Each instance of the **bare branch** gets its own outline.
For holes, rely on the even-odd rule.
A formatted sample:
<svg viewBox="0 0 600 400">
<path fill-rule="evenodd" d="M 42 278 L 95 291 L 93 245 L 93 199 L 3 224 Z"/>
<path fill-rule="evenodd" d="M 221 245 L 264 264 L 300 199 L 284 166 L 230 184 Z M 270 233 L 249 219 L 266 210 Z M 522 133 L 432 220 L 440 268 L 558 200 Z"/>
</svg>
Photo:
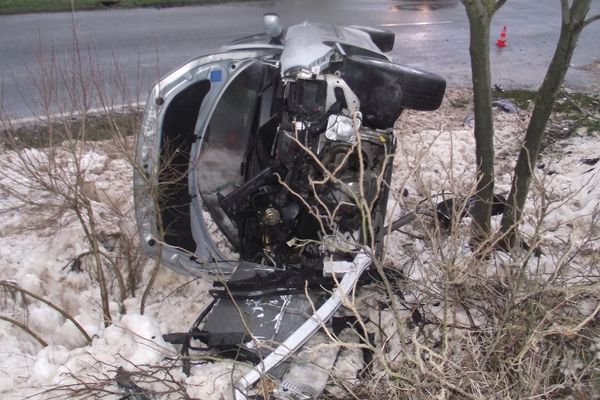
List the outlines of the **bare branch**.
<svg viewBox="0 0 600 400">
<path fill-rule="evenodd" d="M 495 4 L 494 13 L 500 9 L 507 1 L 508 0 L 497 0 Z"/>
<path fill-rule="evenodd" d="M 3 320 L 8 322 L 18 327 L 27 333 L 39 342 L 42 347 L 47 347 L 48 345 L 44 340 L 33 331 L 26 325 L 18 321 L 8 317 L 2 316 L 0 316 L 0 320 Z"/>
<path fill-rule="evenodd" d="M 598 14 L 591 17 L 584 21 L 583 27 L 585 28 L 585 27 L 594 22 L 600 20 L 600 14 Z"/>
<path fill-rule="evenodd" d="M 565 24 L 565 25 L 569 23 L 570 19 L 570 10 L 568 0 L 561 0 L 561 7 L 562 23 Z"/>
<path fill-rule="evenodd" d="M 86 339 L 88 343 L 91 343 L 91 338 L 82 326 L 67 312 L 53 303 L 38 295 L 18 286 L 18 285 L 5 281 L 0 281 L 0 286 L 5 287 L 5 288 L 18 291 L 35 299 L 42 302 L 55 310 L 60 313 L 64 317 L 73 323 Z"/>
</svg>

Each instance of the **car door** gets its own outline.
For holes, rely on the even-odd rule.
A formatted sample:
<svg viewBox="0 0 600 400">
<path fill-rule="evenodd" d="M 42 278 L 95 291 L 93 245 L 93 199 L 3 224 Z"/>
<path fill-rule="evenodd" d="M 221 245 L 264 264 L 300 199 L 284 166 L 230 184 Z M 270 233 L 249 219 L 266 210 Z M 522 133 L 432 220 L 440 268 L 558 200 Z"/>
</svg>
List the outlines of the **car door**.
<svg viewBox="0 0 600 400">
<path fill-rule="evenodd" d="M 231 51 L 197 58 L 174 70 L 154 86 L 148 99 L 136 150 L 136 166 L 134 174 L 134 190 L 136 218 L 143 249 L 149 256 L 159 256 L 164 264 L 179 272 L 194 274 L 202 272 L 229 274 L 238 264 L 222 252 L 211 236 L 209 225 L 214 226 L 223 232 L 235 251 L 238 232 L 221 210 L 216 197 L 241 184 L 244 179 L 244 158 L 252 135 L 265 119 L 270 118 L 275 78 L 278 74 L 277 63 L 281 48 L 269 46 L 261 49 Z"/>
</svg>

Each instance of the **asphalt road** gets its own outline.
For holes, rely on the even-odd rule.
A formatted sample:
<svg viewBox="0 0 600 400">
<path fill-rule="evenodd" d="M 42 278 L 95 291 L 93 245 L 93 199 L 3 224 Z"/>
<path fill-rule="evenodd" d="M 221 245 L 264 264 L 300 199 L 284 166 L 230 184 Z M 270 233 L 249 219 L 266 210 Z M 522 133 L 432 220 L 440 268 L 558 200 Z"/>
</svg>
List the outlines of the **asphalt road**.
<svg viewBox="0 0 600 400">
<path fill-rule="evenodd" d="M 384 27 L 396 33 L 396 47 L 391 53 L 394 61 L 442 74 L 452 86 L 470 86 L 468 39 L 468 24 L 463 6 L 455 0 L 280 0 L 179 8 L 90 11 L 86 12 L 0 16 L 0 98 L 5 114 L 11 118 L 23 118 L 42 111 L 55 97 L 77 97 L 76 102 L 98 105 L 86 96 L 66 96 L 68 92 L 81 93 L 71 88 L 72 80 L 62 71 L 71 69 L 85 77 L 86 91 L 89 95 L 99 87 L 113 103 L 128 101 L 110 87 L 123 87 L 124 76 L 132 100 L 144 99 L 151 84 L 167 71 L 193 57 L 213 51 L 229 40 L 262 31 L 262 15 L 267 12 L 279 13 L 285 26 L 305 21 L 368 25 Z M 494 18 L 491 41 L 495 40 L 504 24 L 508 29 L 508 46 L 501 49 L 491 45 L 492 81 L 507 88 L 521 87 L 534 88 L 541 83 L 545 70 L 554 50 L 560 27 L 559 1 L 509 0 Z M 600 84 L 600 21 L 583 31 L 566 83 L 568 87 L 581 90 L 598 90 Z M 590 15 L 600 13 L 600 1 L 595 0 Z M 68 110 L 74 106 L 64 101 L 60 108 Z M 83 63 L 73 63 L 73 58 L 80 58 Z"/>
</svg>

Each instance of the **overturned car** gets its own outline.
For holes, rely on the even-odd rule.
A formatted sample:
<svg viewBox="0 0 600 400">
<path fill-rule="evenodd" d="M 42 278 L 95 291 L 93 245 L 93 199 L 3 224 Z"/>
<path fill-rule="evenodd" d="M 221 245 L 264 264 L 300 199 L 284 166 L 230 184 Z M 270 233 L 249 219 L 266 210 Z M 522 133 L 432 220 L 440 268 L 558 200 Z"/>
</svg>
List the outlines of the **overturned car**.
<svg viewBox="0 0 600 400">
<path fill-rule="evenodd" d="M 395 64 L 383 53 L 392 50 L 395 34 L 373 28 L 305 23 L 283 29 L 276 15 L 265 15 L 265 33 L 237 40 L 222 47 L 220 52 L 192 60 L 164 77 L 150 94 L 137 147 L 138 168 L 134 177 L 136 214 L 142 245 L 149 256 L 161 258 L 162 263 L 183 274 L 210 274 L 215 278 L 214 301 L 201 313 L 189 332 L 165 335 L 167 340 L 181 345 L 185 371 L 190 371 L 189 350 L 211 349 L 256 365 L 235 386 L 236 398 L 248 398 L 256 381 L 266 374 L 279 384 L 275 392 L 282 398 L 316 398 L 328 381 L 328 365 L 333 365 L 338 351 L 328 353 L 320 368 L 309 367 L 289 357 L 309 341 L 328 341 L 322 332 L 342 304 L 342 299 L 358 285 L 373 279 L 365 272 L 381 254 L 393 157 L 396 146 L 392 128 L 403 109 L 436 110 L 442 102 L 446 82 L 436 75 Z"/>
</svg>

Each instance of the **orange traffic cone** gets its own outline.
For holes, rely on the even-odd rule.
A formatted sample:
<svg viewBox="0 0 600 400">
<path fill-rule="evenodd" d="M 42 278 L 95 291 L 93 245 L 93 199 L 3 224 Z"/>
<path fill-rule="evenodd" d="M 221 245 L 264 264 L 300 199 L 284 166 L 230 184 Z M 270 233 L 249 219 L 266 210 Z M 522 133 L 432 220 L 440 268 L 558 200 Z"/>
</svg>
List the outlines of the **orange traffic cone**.
<svg viewBox="0 0 600 400">
<path fill-rule="evenodd" d="M 505 25 L 502 30 L 499 37 L 496 42 L 496 44 L 497 46 L 502 48 L 507 46 L 507 38 L 506 40 L 507 32 L 507 26 Z"/>
</svg>

